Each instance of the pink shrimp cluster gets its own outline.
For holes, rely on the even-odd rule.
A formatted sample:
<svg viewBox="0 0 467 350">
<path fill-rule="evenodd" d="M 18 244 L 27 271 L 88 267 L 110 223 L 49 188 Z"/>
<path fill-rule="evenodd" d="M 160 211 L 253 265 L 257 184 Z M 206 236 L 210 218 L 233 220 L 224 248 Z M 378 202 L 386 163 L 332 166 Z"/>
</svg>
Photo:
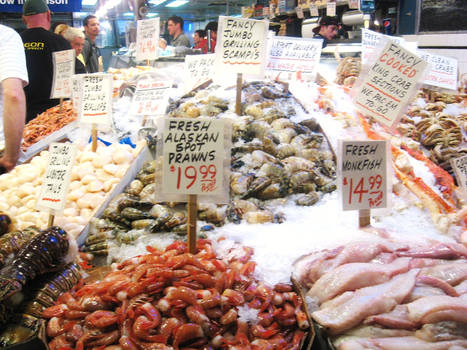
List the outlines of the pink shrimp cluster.
<svg viewBox="0 0 467 350">
<path fill-rule="evenodd" d="M 87 349 L 100 350 L 177 349 L 229 349 L 233 350 L 254 349 L 299 349 L 305 337 L 309 324 L 303 309 L 302 301 L 289 284 L 278 284 L 271 287 L 253 278 L 255 263 L 249 259 L 253 253 L 252 248 L 242 247 L 242 254 L 234 254 L 235 258 L 228 261 L 217 258 L 210 240 L 199 240 L 197 244 L 198 254 L 188 254 L 186 243 L 177 241 L 161 251 L 148 247 L 149 254 L 129 259 L 123 262 L 102 280 L 76 286 L 72 291 L 61 295 L 56 304 L 43 312 L 43 316 L 48 319 L 47 330 L 50 350 Z M 241 317 L 239 308 L 250 310 L 257 314 L 257 319 L 248 321 Z"/>
</svg>

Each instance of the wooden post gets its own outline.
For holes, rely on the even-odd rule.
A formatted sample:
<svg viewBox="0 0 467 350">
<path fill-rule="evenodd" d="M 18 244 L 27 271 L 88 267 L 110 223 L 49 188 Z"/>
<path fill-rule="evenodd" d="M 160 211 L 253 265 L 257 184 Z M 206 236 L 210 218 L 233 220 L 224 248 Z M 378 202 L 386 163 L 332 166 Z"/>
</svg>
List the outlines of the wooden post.
<svg viewBox="0 0 467 350">
<path fill-rule="evenodd" d="M 194 254 L 196 253 L 197 225 L 197 195 L 193 195 L 189 194 L 188 197 L 188 235 L 188 245 L 189 253 Z"/>
<path fill-rule="evenodd" d="M 63 111 L 63 98 L 60 98 L 59 103 L 59 113 L 61 114 Z"/>
<path fill-rule="evenodd" d="M 359 210 L 359 228 L 364 228 L 370 226 L 370 209 L 363 209 Z"/>
<path fill-rule="evenodd" d="M 96 124 L 92 124 L 92 152 L 96 152 L 97 148 L 97 129 Z"/>
<path fill-rule="evenodd" d="M 150 66 L 150 61 L 148 58 L 146 64 L 147 62 L 147 66 Z"/>
<path fill-rule="evenodd" d="M 237 86 L 236 99 L 236 103 L 235 110 L 237 115 L 241 115 L 241 110 L 242 92 L 242 73 L 238 73 L 237 76 Z"/>
<path fill-rule="evenodd" d="M 48 227 L 49 229 L 52 225 L 53 227 L 54 219 L 54 215 L 50 214 L 49 213 L 48 222 Z"/>
</svg>

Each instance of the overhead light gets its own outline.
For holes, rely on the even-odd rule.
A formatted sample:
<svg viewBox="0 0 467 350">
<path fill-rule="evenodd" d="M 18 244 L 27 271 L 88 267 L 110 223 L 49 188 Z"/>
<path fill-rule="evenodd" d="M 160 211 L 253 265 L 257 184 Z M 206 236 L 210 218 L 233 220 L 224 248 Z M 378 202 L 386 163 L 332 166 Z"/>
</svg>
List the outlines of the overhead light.
<svg viewBox="0 0 467 350">
<path fill-rule="evenodd" d="M 96 5 L 97 1 L 98 0 L 82 0 L 82 5 L 85 6 L 92 6 Z"/>
<path fill-rule="evenodd" d="M 189 0 L 176 0 L 169 3 L 164 7 L 170 7 L 172 8 L 179 7 L 189 2 Z"/>
<path fill-rule="evenodd" d="M 149 0 L 149 3 L 155 6 L 157 6 L 167 1 L 168 0 Z"/>
<path fill-rule="evenodd" d="M 133 17 L 134 15 L 134 13 L 130 12 L 127 12 L 123 13 L 123 16 L 126 17 Z"/>
<path fill-rule="evenodd" d="M 156 17 L 159 16 L 159 13 L 148 13 L 147 17 L 150 18 Z"/>
</svg>

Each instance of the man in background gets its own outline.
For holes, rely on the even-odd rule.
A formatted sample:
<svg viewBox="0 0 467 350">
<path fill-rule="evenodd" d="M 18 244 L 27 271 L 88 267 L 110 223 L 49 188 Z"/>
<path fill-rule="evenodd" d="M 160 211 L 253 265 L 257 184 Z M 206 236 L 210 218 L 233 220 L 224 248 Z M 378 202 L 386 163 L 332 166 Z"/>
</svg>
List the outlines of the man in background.
<svg viewBox="0 0 467 350">
<path fill-rule="evenodd" d="M 85 35 L 85 41 L 82 53 L 84 60 L 87 72 L 89 73 L 102 72 L 103 70 L 102 58 L 100 50 L 96 45 L 96 39 L 100 32 L 100 26 L 99 21 L 95 15 L 89 15 L 83 19 L 83 23 Z"/>
<path fill-rule="evenodd" d="M 338 35 L 339 25 L 337 17 L 325 16 L 320 19 L 318 27 L 313 28 L 314 35 L 313 38 L 323 39 L 323 43 L 322 48 L 326 47 L 329 41 L 336 37 Z"/>
<path fill-rule="evenodd" d="M 191 47 L 190 41 L 183 31 L 184 20 L 178 16 L 173 16 L 168 19 L 168 27 L 167 25 L 169 35 L 171 36 L 171 40 L 170 45 L 176 47 Z M 164 50 L 166 47 L 166 43 L 163 42 L 159 44 Z"/>
<path fill-rule="evenodd" d="M 81 54 L 84 46 L 85 38 L 84 33 L 78 29 L 72 27 L 68 27 L 63 33 L 63 37 L 70 42 L 71 46 L 75 51 L 75 74 L 85 74 L 86 72 L 85 66 L 83 62 L 84 60 Z"/>
<path fill-rule="evenodd" d="M 20 36 L 12 29 L 0 24 L 0 115 L 3 119 L 3 132 L 5 140 L 5 147 L 3 155 L 0 158 L 0 174 L 11 170 L 14 168 L 19 157 L 21 141 L 25 122 L 26 109 L 25 96 L 23 87 L 28 84 L 28 75 L 26 67 L 25 53 Z"/>
<path fill-rule="evenodd" d="M 26 25 L 27 29 L 20 34 L 23 41 L 29 80 L 29 85 L 24 88 L 26 99 L 27 112 L 26 119 L 28 122 L 47 109 L 59 104 L 59 99 L 50 99 L 53 76 L 53 52 L 71 49 L 71 45 L 61 36 L 53 33 L 49 31 L 51 23 L 51 14 L 45 0 L 26 0 L 23 6 L 23 20 Z"/>
</svg>

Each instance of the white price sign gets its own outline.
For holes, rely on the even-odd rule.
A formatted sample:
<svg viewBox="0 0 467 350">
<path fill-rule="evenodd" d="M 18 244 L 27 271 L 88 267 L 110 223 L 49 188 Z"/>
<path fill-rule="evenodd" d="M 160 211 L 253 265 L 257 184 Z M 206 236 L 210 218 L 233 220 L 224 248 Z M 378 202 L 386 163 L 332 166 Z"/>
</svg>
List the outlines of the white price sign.
<svg viewBox="0 0 467 350">
<path fill-rule="evenodd" d="M 457 180 L 457 184 L 459 185 L 462 190 L 462 192 L 464 200 L 467 200 L 467 155 L 465 156 L 453 159 L 450 160 L 453 169 L 456 175 Z"/>
<path fill-rule="evenodd" d="M 319 11 L 317 5 L 314 3 L 313 3 L 309 5 L 310 11 L 310 16 L 313 17 L 318 17 L 319 15 Z"/>
<path fill-rule="evenodd" d="M 297 77 L 298 72 L 304 78 L 309 77 L 313 81 L 318 67 L 321 53 L 322 43 L 321 39 L 302 38 L 282 37 L 272 37 L 271 42 L 266 69 L 269 75 L 275 77 L 284 72 L 285 76 L 281 76 L 281 80 L 289 80 Z"/>
<path fill-rule="evenodd" d="M 157 59 L 158 55 L 158 51 L 160 30 L 160 18 L 151 18 L 153 19 L 138 20 L 137 23 L 136 51 L 136 61 L 147 60 L 152 60 Z"/>
<path fill-rule="evenodd" d="M 184 80 L 185 91 L 190 91 L 194 89 L 207 81 L 212 78 L 213 74 L 213 70 L 215 59 L 215 54 L 206 54 L 204 55 L 188 55 L 185 57 L 184 74 L 185 79 Z"/>
<path fill-rule="evenodd" d="M 368 62 L 376 52 L 375 52 L 381 41 L 385 39 L 394 41 L 399 44 L 405 43 L 405 40 L 403 38 L 385 35 L 368 29 L 362 28 L 362 51 L 361 55 L 362 61 L 362 65 Z"/>
<path fill-rule="evenodd" d="M 328 0 L 326 6 L 326 15 L 328 16 L 332 16 L 332 17 L 336 16 L 336 4 L 335 0 Z"/>
<path fill-rule="evenodd" d="M 418 51 L 418 53 L 422 59 L 423 59 L 429 64 L 427 73 L 424 80 L 424 83 L 433 86 L 447 89 L 452 90 L 457 90 L 457 75 L 458 63 L 456 59 L 448 57 L 437 55 L 431 54 L 427 52 L 422 51 Z"/>
<path fill-rule="evenodd" d="M 216 48 L 216 72 L 222 72 L 243 73 L 262 77 L 264 74 L 264 63 L 266 60 L 266 50 L 267 36 L 269 25 L 269 21 L 265 20 L 263 21 L 221 16 L 220 15 L 219 20 L 218 40 Z"/>
<path fill-rule="evenodd" d="M 112 112 L 112 83 L 113 79 L 110 74 L 86 74 L 81 76 L 82 84 L 80 94 L 80 102 L 79 106 L 80 110 L 80 123 L 109 124 Z"/>
<path fill-rule="evenodd" d="M 340 192 L 342 199 L 343 210 L 378 209 L 386 208 L 388 204 L 387 183 L 387 165 L 388 141 L 345 141 L 339 140 L 340 161 L 338 165 L 340 177 L 339 182 Z"/>
<path fill-rule="evenodd" d="M 349 9 L 360 9 L 360 0 L 349 0 Z"/>
<path fill-rule="evenodd" d="M 172 87 L 172 82 L 166 81 L 157 81 L 150 79 L 142 79 L 137 82 L 135 93 L 134 93 L 131 107 L 130 114 L 139 115 L 147 115 L 151 116 L 160 115 L 164 115 L 168 104 L 169 94 L 170 90 Z"/>
<path fill-rule="evenodd" d="M 68 50 L 58 51 L 52 53 L 53 61 L 53 77 L 51 93 L 51 98 L 59 98 L 70 97 L 72 93 L 71 81 L 72 77 L 75 73 L 75 51 L 72 49 Z"/>
<path fill-rule="evenodd" d="M 424 60 L 407 50 L 393 42 L 389 41 L 379 55 L 377 60 L 371 67 L 366 77 L 358 89 L 354 100 L 356 108 L 364 114 L 372 116 L 381 123 L 389 127 L 395 124 L 402 115 L 412 96 L 417 91 L 417 82 L 421 79 L 427 64 Z"/>
<path fill-rule="evenodd" d="M 70 182 L 71 172 L 77 150 L 76 146 L 70 143 L 52 143 L 49 148 L 49 157 L 48 162 L 42 183 L 40 195 L 35 206 L 39 210 L 51 210 L 56 215 L 63 211 L 65 205 L 68 188 Z"/>
<path fill-rule="evenodd" d="M 72 78 L 72 92 L 71 96 L 73 109 L 73 113 L 78 116 L 80 109 L 80 99 L 81 95 L 82 83 L 81 75 L 74 75 Z"/>
<path fill-rule="evenodd" d="M 186 118 L 166 118 L 163 132 L 163 159 L 162 192 L 170 194 L 179 194 L 218 195 L 222 194 L 223 188 L 224 137 L 224 120 L 201 118 L 194 119 Z"/>
</svg>

